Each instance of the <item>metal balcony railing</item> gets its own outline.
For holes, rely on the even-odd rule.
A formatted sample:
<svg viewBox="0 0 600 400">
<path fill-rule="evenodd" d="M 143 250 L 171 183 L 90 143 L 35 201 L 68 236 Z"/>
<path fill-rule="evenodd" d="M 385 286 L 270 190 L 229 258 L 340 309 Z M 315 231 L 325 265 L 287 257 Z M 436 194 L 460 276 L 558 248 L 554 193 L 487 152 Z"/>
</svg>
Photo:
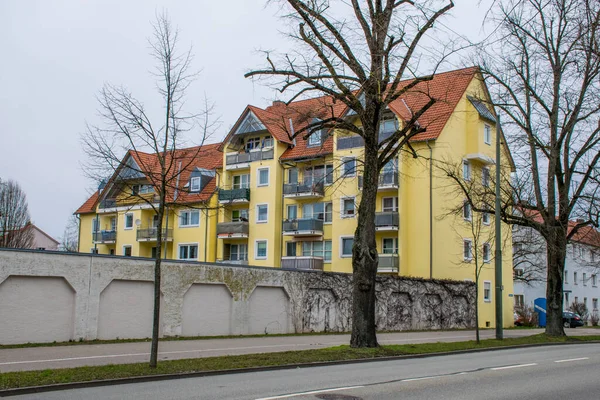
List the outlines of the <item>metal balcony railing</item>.
<svg viewBox="0 0 600 400">
<path fill-rule="evenodd" d="M 379 254 L 379 258 L 378 269 L 379 272 L 399 272 L 399 256 L 396 254 Z"/>
<path fill-rule="evenodd" d="M 376 228 L 399 228 L 399 212 L 376 212 L 375 219 L 375 224 Z"/>
<path fill-rule="evenodd" d="M 243 221 L 237 222 L 223 222 L 217 224 L 217 235 L 236 235 L 238 236 L 243 235 L 249 235 L 249 222 Z"/>
<path fill-rule="evenodd" d="M 283 225 L 282 229 L 284 233 L 305 232 L 312 232 L 318 234 L 323 232 L 323 221 L 318 219 L 297 219 L 293 220 L 289 220 L 283 221 Z"/>
<path fill-rule="evenodd" d="M 137 229 L 136 236 L 137 241 L 153 241 L 157 240 L 158 228 L 141 228 Z M 162 229 L 162 236 L 163 240 L 172 240 L 173 236 L 173 229 Z"/>
<path fill-rule="evenodd" d="M 364 141 L 362 137 L 358 136 L 345 136 L 343 137 L 338 137 L 337 140 L 337 149 L 340 150 L 355 148 L 363 147 L 364 145 Z"/>
<path fill-rule="evenodd" d="M 288 269 L 316 270 L 323 270 L 323 262 L 324 262 L 322 257 L 306 256 L 300 256 L 298 257 L 282 257 L 281 262 L 281 268 Z"/>
<path fill-rule="evenodd" d="M 221 202 L 248 201 L 250 201 L 250 188 L 239 188 L 237 189 L 219 189 L 218 194 L 218 200 Z"/>
<path fill-rule="evenodd" d="M 269 160 L 274 158 L 274 151 L 273 147 L 268 149 L 263 149 L 255 151 L 251 151 L 243 153 L 230 154 L 226 155 L 226 165 L 231 165 L 247 163 L 255 161 L 265 160 Z"/>
<path fill-rule="evenodd" d="M 302 184 L 298 183 L 285 183 L 283 190 L 284 195 L 297 195 L 308 194 L 320 196 L 324 196 L 324 186 L 323 182 L 315 183 L 310 183 L 306 182 Z"/>
<path fill-rule="evenodd" d="M 93 232 L 93 241 L 99 243 L 113 242 L 116 241 L 116 231 L 112 231 L 102 230 L 104 231 Z"/>
<path fill-rule="evenodd" d="M 378 188 L 380 189 L 394 187 L 398 187 L 398 172 L 394 171 L 395 172 L 381 172 L 379 176 L 378 183 Z M 364 182 L 363 176 L 358 176 L 358 183 L 359 189 L 362 189 Z"/>
<path fill-rule="evenodd" d="M 116 199 L 104 199 L 99 202 L 99 208 L 102 209 L 109 208 L 113 208 L 117 206 L 117 202 Z"/>
</svg>

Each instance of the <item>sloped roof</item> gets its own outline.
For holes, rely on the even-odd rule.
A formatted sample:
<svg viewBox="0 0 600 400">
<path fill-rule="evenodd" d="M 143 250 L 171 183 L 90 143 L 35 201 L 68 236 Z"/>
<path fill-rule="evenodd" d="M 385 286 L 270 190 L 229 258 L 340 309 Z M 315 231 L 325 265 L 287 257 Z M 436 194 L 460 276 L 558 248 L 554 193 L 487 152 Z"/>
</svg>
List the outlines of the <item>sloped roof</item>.
<svg viewBox="0 0 600 400">
<path fill-rule="evenodd" d="M 488 120 L 492 122 L 496 122 L 495 116 L 493 114 L 482 101 L 478 100 L 471 96 L 467 96 L 468 99 L 473 105 L 481 117 Z"/>
<path fill-rule="evenodd" d="M 167 189 L 167 202 L 172 203 L 190 203 L 207 201 L 214 193 L 216 189 L 216 178 L 213 177 L 200 193 L 190 193 L 184 186 L 188 183 L 192 171 L 197 168 L 212 170 L 222 167 L 222 153 L 218 150 L 221 143 L 217 143 L 176 150 L 173 156 L 169 155 L 165 160 L 168 164 L 173 158 L 177 164 L 181 163 L 181 170 L 179 177 L 178 184 L 172 186 Z M 143 152 L 130 150 L 125 157 L 131 156 L 138 165 L 140 169 L 147 177 L 150 183 L 153 174 L 157 179 L 160 172 L 160 165 L 157 155 Z M 95 192 L 74 214 L 94 213 L 99 197 L 99 193 Z M 176 164 L 172 169 L 171 179 L 178 174 L 179 165 Z M 106 185 L 102 194 L 104 194 L 110 185 Z M 110 181 L 114 181 L 115 177 L 113 176 Z"/>
<path fill-rule="evenodd" d="M 571 238 L 569 241 L 588 245 L 598 247 L 600 248 L 600 232 L 593 226 L 588 225 L 578 228 L 578 229 Z M 544 223 L 543 219 L 541 215 L 538 211 L 534 210 L 520 210 L 525 214 L 534 221 L 540 223 Z M 572 220 L 568 222 L 567 234 L 570 234 L 575 227 L 579 222 Z"/>
</svg>

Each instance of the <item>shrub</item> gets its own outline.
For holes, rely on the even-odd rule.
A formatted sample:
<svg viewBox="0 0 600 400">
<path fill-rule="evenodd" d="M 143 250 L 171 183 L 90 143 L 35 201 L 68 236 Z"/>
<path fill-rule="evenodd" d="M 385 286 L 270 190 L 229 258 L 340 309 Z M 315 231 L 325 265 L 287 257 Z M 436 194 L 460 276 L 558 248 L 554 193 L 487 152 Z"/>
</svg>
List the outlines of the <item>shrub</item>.
<svg viewBox="0 0 600 400">
<path fill-rule="evenodd" d="M 589 315 L 587 307 L 585 303 L 579 302 L 573 302 L 569 308 L 569 311 L 571 311 L 577 314 L 581 317 L 584 322 L 588 320 Z"/>
<path fill-rule="evenodd" d="M 590 318 L 590 322 L 592 326 L 598 326 L 600 318 L 598 311 L 594 311 L 591 315 Z"/>
<path fill-rule="evenodd" d="M 525 306 L 516 307 L 515 310 L 518 316 L 522 326 L 529 327 L 536 327 L 539 325 L 538 320 L 538 315 L 532 306 L 524 305 Z"/>
</svg>

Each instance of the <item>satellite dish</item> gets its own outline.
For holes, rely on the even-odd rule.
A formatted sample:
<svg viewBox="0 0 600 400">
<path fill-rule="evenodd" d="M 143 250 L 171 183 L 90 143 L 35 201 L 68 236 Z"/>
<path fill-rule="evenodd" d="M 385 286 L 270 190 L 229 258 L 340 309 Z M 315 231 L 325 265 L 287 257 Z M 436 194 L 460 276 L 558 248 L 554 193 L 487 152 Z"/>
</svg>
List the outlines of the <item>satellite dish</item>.
<svg viewBox="0 0 600 400">
<path fill-rule="evenodd" d="M 140 219 L 136 219 L 135 222 L 135 223 L 138 228 L 141 224 L 141 220 Z"/>
</svg>

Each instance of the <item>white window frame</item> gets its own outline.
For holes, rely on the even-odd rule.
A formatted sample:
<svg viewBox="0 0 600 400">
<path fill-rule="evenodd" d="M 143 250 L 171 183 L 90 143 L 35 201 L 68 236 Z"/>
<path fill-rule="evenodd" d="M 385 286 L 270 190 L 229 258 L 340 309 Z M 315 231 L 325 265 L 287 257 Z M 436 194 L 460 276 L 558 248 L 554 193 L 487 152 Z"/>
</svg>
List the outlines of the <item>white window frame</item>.
<svg viewBox="0 0 600 400">
<path fill-rule="evenodd" d="M 132 245 L 128 244 L 122 246 L 122 255 L 125 256 L 125 249 L 128 248 L 131 250 L 131 257 L 132 255 Z"/>
<path fill-rule="evenodd" d="M 231 222 L 239 222 L 243 221 L 240 219 L 244 217 L 243 215 L 242 215 L 245 210 L 245 216 L 246 220 L 248 220 L 249 213 L 249 209 L 234 209 L 236 210 L 231 210 Z M 233 216 L 233 212 L 234 212 L 237 211 L 239 216 L 240 217 L 234 218 Z"/>
<path fill-rule="evenodd" d="M 262 167 L 257 169 L 257 187 L 265 187 L 269 186 L 270 182 L 270 167 Z M 261 183 L 260 176 L 261 178 L 261 171 L 265 171 L 266 169 L 267 173 L 267 179 L 266 183 Z"/>
<path fill-rule="evenodd" d="M 598 309 L 598 298 L 592 298 L 592 310 L 594 311 Z"/>
<path fill-rule="evenodd" d="M 316 147 L 321 145 L 322 143 L 322 130 L 318 130 L 311 133 L 311 134 L 308 138 L 307 143 L 307 147 Z"/>
<path fill-rule="evenodd" d="M 198 261 L 199 257 L 200 250 L 198 242 L 192 242 L 188 243 L 178 243 L 177 250 L 177 258 L 178 260 L 195 261 L 193 260 Z M 181 247 L 185 247 L 184 246 L 188 247 L 191 246 L 196 246 L 196 258 L 182 258 L 180 257 Z M 189 254 L 189 248 L 188 250 L 188 256 Z"/>
<path fill-rule="evenodd" d="M 343 157 L 342 160 L 342 178 L 354 177 L 356 176 L 357 168 L 357 161 L 356 157 L 351 156 L 353 157 Z M 353 160 L 354 164 L 353 172 L 351 173 L 346 173 L 346 164 L 351 160 Z"/>
<path fill-rule="evenodd" d="M 489 168 L 487 167 L 482 167 L 482 186 L 487 187 L 489 187 L 491 178 L 491 172 Z"/>
<path fill-rule="evenodd" d="M 466 262 L 471 262 L 473 258 L 473 243 L 472 239 L 464 238 L 463 241 L 462 251 L 463 259 Z M 465 245 L 468 241 L 469 245 L 469 257 L 465 257 Z"/>
<path fill-rule="evenodd" d="M 187 209 L 179 212 L 178 225 L 181 228 L 199 227 L 200 225 L 200 210 L 191 209 Z M 191 213 L 195 212 L 199 213 L 198 214 L 198 223 L 196 224 L 192 224 L 191 221 Z M 182 214 L 189 214 L 188 217 L 189 224 L 183 225 L 181 224 L 181 220 Z"/>
<path fill-rule="evenodd" d="M 399 205 L 399 201 L 398 196 L 389 196 L 387 197 L 383 197 L 382 200 L 382 211 L 385 212 L 398 212 Z M 392 199 L 393 207 L 392 205 L 392 210 L 386 209 L 385 205 L 385 201 L 388 199 Z"/>
<path fill-rule="evenodd" d="M 232 179 L 232 189 L 237 189 L 250 188 L 251 181 L 250 174 L 240 174 L 238 175 L 233 175 L 231 179 Z M 236 177 L 240 177 L 240 182 L 239 187 L 236 187 L 235 184 L 235 179 Z M 247 186 L 244 186 L 242 177 L 245 177 L 243 176 L 247 176 L 248 180 L 247 181 Z"/>
<path fill-rule="evenodd" d="M 261 223 L 259 224 L 268 223 L 269 205 L 268 203 L 262 203 L 256 205 L 256 215 L 255 219 L 256 223 Z M 264 220 L 259 220 L 260 215 L 259 208 L 260 207 L 261 207 L 264 206 L 266 207 L 266 219 Z"/>
<path fill-rule="evenodd" d="M 354 236 L 340 236 L 339 244 L 340 246 L 339 250 L 339 254 L 340 258 L 350 258 L 352 257 L 352 253 L 348 254 L 344 254 L 343 251 L 343 244 L 345 239 L 350 239 L 354 240 Z"/>
<path fill-rule="evenodd" d="M 585 273 L 582 273 L 582 280 L 583 286 L 587 286 L 586 277 L 587 279 L 587 273 L 583 272 Z"/>
<path fill-rule="evenodd" d="M 382 254 L 392 254 L 397 255 L 399 250 L 399 244 L 398 237 L 384 237 L 381 242 L 382 246 L 381 248 L 382 250 Z M 384 245 L 386 240 L 392 240 L 393 242 L 393 253 L 385 253 L 385 245 Z"/>
<path fill-rule="evenodd" d="M 490 225 L 491 223 L 490 213 L 487 210 L 482 213 L 482 223 L 485 225 Z"/>
<path fill-rule="evenodd" d="M 190 192 L 199 192 L 201 188 L 201 177 L 192 177 L 190 181 Z"/>
<path fill-rule="evenodd" d="M 248 260 L 248 247 L 246 243 L 231 243 L 229 249 L 230 251 L 228 257 L 229 257 L 229 261 L 246 261 Z M 237 246 L 238 251 L 237 252 L 237 258 L 236 260 L 232 260 L 231 257 L 231 247 L 233 246 Z M 245 253 L 240 252 L 241 246 L 245 246 Z M 245 254 L 245 258 L 240 258 L 240 254 Z"/>
<path fill-rule="evenodd" d="M 484 299 L 483 297 L 484 302 L 491 303 L 492 293 L 492 286 L 491 281 L 483 281 L 483 293 Z M 488 285 L 489 294 L 487 297 L 486 294 L 486 285 Z"/>
<path fill-rule="evenodd" d="M 487 124 L 484 124 L 484 143 L 488 145 L 491 145 L 492 133 L 492 129 L 491 125 Z"/>
<path fill-rule="evenodd" d="M 134 218 L 134 214 L 130 212 L 124 215 L 124 230 L 132 230 L 135 223 Z M 130 214 L 131 216 L 131 226 L 128 227 L 127 224 L 127 218 Z"/>
<path fill-rule="evenodd" d="M 462 168 L 463 178 L 465 181 L 469 181 L 471 180 L 472 172 L 471 164 L 469 160 L 464 159 L 463 161 Z"/>
<path fill-rule="evenodd" d="M 465 221 L 472 221 L 472 218 L 473 214 L 471 205 L 468 200 L 464 200 L 463 202 L 463 206 L 462 210 L 463 218 Z M 467 212 L 468 210 L 468 214 Z"/>
<path fill-rule="evenodd" d="M 343 218 L 355 218 L 357 209 L 356 205 L 355 196 L 345 196 L 347 197 L 342 197 L 340 200 L 340 217 Z M 345 211 L 344 204 L 346 200 L 352 200 L 354 206 L 353 210 L 353 214 L 346 214 Z"/>
<path fill-rule="evenodd" d="M 255 239 L 254 250 L 254 259 L 257 260 L 266 260 L 268 257 L 268 240 L 266 239 L 257 239 L 256 241 Z M 258 244 L 264 242 L 265 244 L 265 256 L 258 256 Z"/>
<path fill-rule="evenodd" d="M 492 258 L 491 251 L 491 247 L 490 243 L 484 243 L 482 247 L 482 257 L 484 262 L 486 263 L 490 263 Z M 487 259 L 485 250 L 486 246 L 488 250 L 487 255 Z"/>
</svg>

